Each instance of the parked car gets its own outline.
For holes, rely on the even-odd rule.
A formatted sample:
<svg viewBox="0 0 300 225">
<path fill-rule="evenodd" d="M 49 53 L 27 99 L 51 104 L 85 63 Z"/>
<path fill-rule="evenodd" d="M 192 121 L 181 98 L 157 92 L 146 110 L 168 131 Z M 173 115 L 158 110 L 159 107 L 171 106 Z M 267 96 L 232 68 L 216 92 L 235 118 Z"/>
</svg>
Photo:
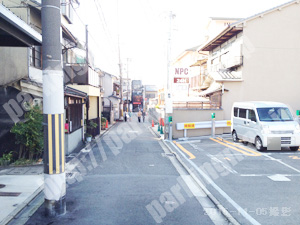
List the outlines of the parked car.
<svg viewBox="0 0 300 225">
<path fill-rule="evenodd" d="M 233 104 L 232 111 L 232 122 L 231 129 L 233 141 L 237 143 L 240 139 L 245 142 L 253 143 L 258 151 L 262 151 L 267 147 L 268 150 L 281 150 L 282 147 L 288 147 L 293 151 L 297 151 L 300 144 L 300 128 L 298 122 L 293 117 L 289 109 L 285 104 L 276 102 L 237 102 Z"/>
</svg>

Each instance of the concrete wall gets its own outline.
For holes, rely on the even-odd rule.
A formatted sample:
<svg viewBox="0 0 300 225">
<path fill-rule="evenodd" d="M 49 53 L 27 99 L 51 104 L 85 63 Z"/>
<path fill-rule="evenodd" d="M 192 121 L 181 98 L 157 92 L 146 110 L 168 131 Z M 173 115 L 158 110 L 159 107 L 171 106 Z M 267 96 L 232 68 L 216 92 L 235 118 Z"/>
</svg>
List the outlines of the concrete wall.
<svg viewBox="0 0 300 225">
<path fill-rule="evenodd" d="M 224 111 L 224 119 L 231 119 L 232 104 L 237 101 L 275 101 L 282 102 L 289 105 L 293 110 L 293 114 L 300 109 L 300 102 L 298 96 L 300 96 L 300 90 L 299 86 L 300 80 L 300 66 L 299 62 L 300 54 L 298 50 L 300 47 L 300 29 L 295 29 L 295 27 L 300 27 L 300 4 L 292 4 L 292 5 L 251 20 L 246 23 L 241 34 L 242 51 L 243 59 L 243 66 L 241 67 L 242 75 L 242 82 L 224 82 L 224 88 L 230 91 L 224 93 L 222 99 L 222 107 Z"/>
<path fill-rule="evenodd" d="M 300 4 L 293 4 L 280 10 L 277 10 L 262 17 L 249 21 L 244 28 L 244 42 L 243 51 L 244 59 L 243 76 L 244 82 L 242 86 L 243 93 L 242 100 L 266 100 L 283 102 L 291 106 L 294 112 L 300 109 L 300 103 L 299 99 L 300 93 L 300 65 L 299 61 L 300 57 L 300 29 L 296 29 L 300 26 Z"/>
<path fill-rule="evenodd" d="M 65 134 L 65 155 L 68 155 L 74 151 L 78 146 L 82 145 L 82 129 L 84 128 L 81 128 L 70 134 Z"/>
<path fill-rule="evenodd" d="M 224 120 L 223 110 L 211 110 L 189 109 L 173 109 L 173 128 L 172 130 L 173 134 L 173 138 L 180 138 L 184 136 L 184 131 L 182 130 L 176 130 L 176 123 L 191 122 L 211 121 L 211 113 L 215 113 L 216 117 L 216 121 L 219 120 Z M 205 135 L 211 135 L 211 130 L 210 128 L 208 129 L 200 129 L 188 130 L 187 133 L 187 137 L 197 137 Z M 230 133 L 230 128 L 216 128 L 216 134 L 229 133 Z"/>
<path fill-rule="evenodd" d="M 28 77 L 28 50 L 27 48 L 11 47 L 1 47 L 0 50 L 0 69 L 1 67 L 0 74 L 0 86 L 5 85 L 23 78 Z"/>
</svg>

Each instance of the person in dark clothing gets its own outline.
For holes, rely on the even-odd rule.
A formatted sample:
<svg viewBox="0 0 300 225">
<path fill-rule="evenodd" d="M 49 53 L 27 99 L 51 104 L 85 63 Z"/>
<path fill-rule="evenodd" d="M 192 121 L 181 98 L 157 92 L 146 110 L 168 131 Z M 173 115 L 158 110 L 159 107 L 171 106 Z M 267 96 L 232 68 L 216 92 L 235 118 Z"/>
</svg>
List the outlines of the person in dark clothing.
<svg viewBox="0 0 300 225">
<path fill-rule="evenodd" d="M 143 123 L 144 121 L 145 123 L 145 118 L 146 114 L 145 111 L 142 110 Z"/>
</svg>

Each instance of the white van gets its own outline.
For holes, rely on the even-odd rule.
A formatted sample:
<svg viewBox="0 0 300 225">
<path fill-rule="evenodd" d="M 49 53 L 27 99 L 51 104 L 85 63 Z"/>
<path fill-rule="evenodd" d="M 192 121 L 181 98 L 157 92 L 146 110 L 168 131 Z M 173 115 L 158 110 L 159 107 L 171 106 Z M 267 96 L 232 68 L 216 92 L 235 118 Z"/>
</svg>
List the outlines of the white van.
<svg viewBox="0 0 300 225">
<path fill-rule="evenodd" d="M 240 140 L 247 142 L 253 143 L 258 151 L 263 151 L 266 146 L 268 150 L 281 150 L 281 147 L 288 147 L 293 151 L 297 151 L 300 145 L 300 128 L 298 122 L 295 121 L 289 109 L 285 104 L 276 102 L 237 102 L 233 104 L 231 122 L 232 120 L 231 130 L 234 143 Z"/>
</svg>

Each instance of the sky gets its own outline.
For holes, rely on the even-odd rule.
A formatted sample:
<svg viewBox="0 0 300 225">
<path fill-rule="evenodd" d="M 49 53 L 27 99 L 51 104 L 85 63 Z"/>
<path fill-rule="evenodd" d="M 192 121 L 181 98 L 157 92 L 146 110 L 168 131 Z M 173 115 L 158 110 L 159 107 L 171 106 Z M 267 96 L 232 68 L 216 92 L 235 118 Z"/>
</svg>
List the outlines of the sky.
<svg viewBox="0 0 300 225">
<path fill-rule="evenodd" d="M 85 25 L 88 25 L 89 35 L 89 50 L 93 52 L 94 58 L 95 66 L 106 72 L 116 75 L 120 74 L 119 62 L 121 62 L 122 70 L 122 76 L 134 79 L 142 79 L 144 84 L 152 84 L 160 86 L 166 82 L 167 76 L 167 59 L 168 39 L 171 38 L 171 49 L 170 59 L 174 59 L 186 49 L 200 45 L 204 35 L 204 28 L 208 21 L 209 17 L 218 17 L 245 18 L 289 1 L 286 0 L 80 0 L 80 5 L 75 7 L 76 12 L 74 16 L 75 21 L 72 30 L 80 40 L 85 41 Z M 172 27 L 170 24 L 170 15 L 173 14 L 172 21 Z"/>
</svg>

